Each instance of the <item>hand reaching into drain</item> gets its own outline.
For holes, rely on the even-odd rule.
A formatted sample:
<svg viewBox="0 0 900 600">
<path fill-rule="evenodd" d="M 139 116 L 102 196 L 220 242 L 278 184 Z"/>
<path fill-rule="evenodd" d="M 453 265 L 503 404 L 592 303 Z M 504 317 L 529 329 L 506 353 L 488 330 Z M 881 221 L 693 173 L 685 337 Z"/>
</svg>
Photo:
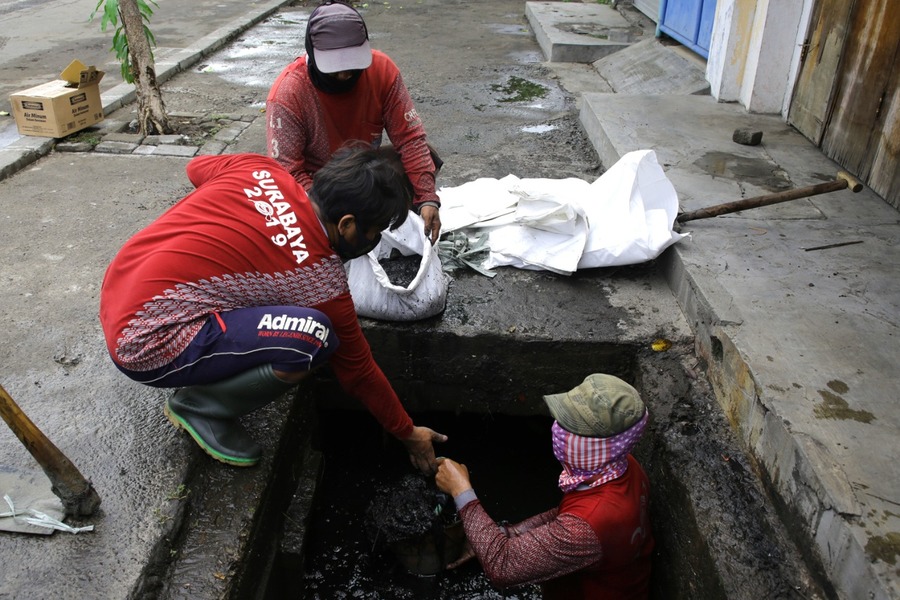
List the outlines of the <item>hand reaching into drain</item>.
<svg viewBox="0 0 900 600">
<path fill-rule="evenodd" d="M 441 457 L 437 459 L 438 467 L 435 482 L 438 488 L 445 493 L 450 494 L 455 499 L 462 494 L 472 490 L 469 473 L 466 466 L 450 459 Z M 467 538 L 459 557 L 447 565 L 447 569 L 454 569 L 471 560 L 476 555 Z"/>
<path fill-rule="evenodd" d="M 437 442 L 446 442 L 448 438 L 446 435 L 438 433 L 426 427 L 420 427 L 416 426 L 413 430 L 412 434 L 405 440 L 401 440 L 405 446 L 409 455 L 412 464 L 423 473 L 428 475 L 434 474 L 437 469 L 437 464 L 433 444 Z"/>
</svg>

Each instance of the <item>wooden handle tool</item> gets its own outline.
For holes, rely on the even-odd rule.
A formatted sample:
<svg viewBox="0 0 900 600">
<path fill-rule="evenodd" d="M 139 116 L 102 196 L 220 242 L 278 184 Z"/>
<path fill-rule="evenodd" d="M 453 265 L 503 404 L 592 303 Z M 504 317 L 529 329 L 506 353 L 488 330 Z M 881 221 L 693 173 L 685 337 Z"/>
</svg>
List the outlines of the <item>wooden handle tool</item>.
<svg viewBox="0 0 900 600">
<path fill-rule="evenodd" d="M 849 189 L 856 194 L 863 189 L 863 185 L 847 171 L 840 171 L 837 175 L 835 180 L 809 186 L 759 196 L 721 204 L 680 214 L 676 218 L 676 222 L 682 222 L 713 217 L 740 211 L 840 190 Z"/>
<path fill-rule="evenodd" d="M 14 401 L 4 388 L 0 385 L 0 414 L 15 434 L 40 465 L 50 480 L 53 492 L 62 502 L 67 516 L 86 517 L 92 515 L 102 501 L 90 482 L 85 478 L 68 458 L 42 433 Z"/>
</svg>

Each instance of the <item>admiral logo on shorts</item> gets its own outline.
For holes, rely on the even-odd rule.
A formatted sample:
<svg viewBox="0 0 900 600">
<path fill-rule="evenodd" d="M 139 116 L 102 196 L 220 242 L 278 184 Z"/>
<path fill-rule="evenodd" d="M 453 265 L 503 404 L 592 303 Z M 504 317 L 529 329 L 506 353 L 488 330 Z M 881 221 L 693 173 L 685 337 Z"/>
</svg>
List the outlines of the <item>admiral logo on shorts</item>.
<svg viewBox="0 0 900 600">
<path fill-rule="evenodd" d="M 330 332 L 329 328 L 311 317 L 302 318 L 289 316 L 285 314 L 280 315 L 264 314 L 257 328 L 261 337 L 302 337 L 311 336 L 320 342 L 323 347 L 328 347 L 327 340 Z"/>
</svg>

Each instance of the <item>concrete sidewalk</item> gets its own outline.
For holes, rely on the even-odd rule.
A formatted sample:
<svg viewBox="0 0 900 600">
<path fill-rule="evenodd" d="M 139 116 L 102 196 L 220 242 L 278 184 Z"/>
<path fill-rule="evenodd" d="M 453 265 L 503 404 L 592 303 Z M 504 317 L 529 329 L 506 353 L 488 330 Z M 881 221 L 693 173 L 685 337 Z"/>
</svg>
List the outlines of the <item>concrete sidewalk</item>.
<svg viewBox="0 0 900 600">
<path fill-rule="evenodd" d="M 900 598 L 896 564 L 900 526 L 900 412 L 895 401 L 900 393 L 898 330 L 900 310 L 900 229 L 897 211 L 867 188 L 857 195 L 845 190 L 681 225 L 691 238 L 673 246 L 664 257 L 670 285 L 694 331 L 699 354 L 704 357 L 720 403 L 757 462 L 763 477 L 785 506 L 785 526 L 815 554 L 841 598 Z M 688 60 L 681 49 L 650 39 L 589 62 L 606 89 L 603 94 L 584 86 L 581 92 L 581 120 L 604 165 L 611 165 L 629 151 L 652 147 L 678 192 L 683 212 L 834 179 L 840 168 L 778 116 L 749 114 L 739 105 L 718 103 L 703 92 L 703 63 Z M 585 3 L 527 2 L 527 13 L 547 58 L 574 54 L 580 24 L 589 23 L 595 28 L 621 28 L 621 16 L 614 9 Z M 744 146 L 731 141 L 737 128 L 764 132 L 760 146 Z M 587 30 L 581 34 L 585 46 L 597 46 Z"/>
<path fill-rule="evenodd" d="M 259 469 L 202 470 L 207 462 L 160 415 L 164 392 L 133 385 L 116 370 L 106 353 L 97 318 L 97 301 L 104 270 L 121 243 L 190 189 L 184 178 L 185 157 L 52 152 L 58 140 L 15 135 L 0 147 L 0 199 L 4 223 L 4 291 L 0 312 L 4 325 L 0 354 L 5 368 L 1 384 L 42 432 L 90 479 L 103 500 L 98 512 L 89 519 L 67 523 L 96 528 L 91 533 L 42 535 L 0 534 L 0 598 L 126 598 L 135 593 L 160 594 L 166 567 L 177 558 L 170 550 L 189 523 L 207 524 L 206 515 L 215 520 L 214 535 L 208 535 L 191 555 L 190 565 L 175 577 L 176 593 L 195 598 L 219 598 L 228 584 L 228 559 L 245 554 L 246 532 L 257 522 L 281 467 L 275 451 L 286 433 L 291 396 L 266 408 L 251 429 L 267 451 Z M 171 79 L 291 2 L 279 1 L 245 3 L 204 2 L 155 13 L 154 31 L 179 32 L 166 38 L 170 45 L 157 49 L 157 72 L 161 82 Z M 52 501 L 48 479 L 5 424 L 0 427 L 0 485 L 22 511 L 29 495 Z M 107 118 L 133 102 L 134 86 L 120 83 L 101 91 Z M 203 10 L 218 11 L 214 19 L 192 19 L 187 16 Z M 202 496 L 205 489 L 213 490 L 208 501 Z M 205 516 L 191 513 L 202 505 Z M 231 151 L 241 151 L 239 139 Z M 0 513 L 9 510 L 1 500 Z"/>
<path fill-rule="evenodd" d="M 171 7 L 164 4 L 155 10 L 151 27 L 159 45 L 154 50 L 157 81 L 162 84 L 221 48 L 251 27 L 292 2 L 288 0 L 265 0 L 256 2 L 192 2 L 189 6 Z M 122 82 L 115 59 L 108 49 L 111 44 L 112 31 L 101 33 L 99 21 L 64 31 L 66 37 L 54 43 L 75 45 L 77 56 L 65 54 L 53 45 L 42 51 L 55 61 L 51 70 L 75 57 L 108 72 L 101 84 L 101 98 L 106 116 L 135 101 L 135 85 Z M 0 181 L 51 152 L 57 139 L 18 135 L 14 119 L 10 116 L 0 119 Z M 4 95 L 3 102 L 8 104 L 8 93 L 57 78 L 59 73 L 38 69 L 32 75 L 21 79 L 18 87 L 3 86 Z M 36 19 L 32 13 L 27 20 L 13 19 L 9 26 L 20 27 L 19 34 L 52 43 L 44 30 L 32 33 L 26 24 Z M 76 5 L 86 19 L 95 3 L 91 1 L 89 7 L 82 2 Z M 59 10 L 55 8 L 44 19 L 60 19 Z M 95 39 L 101 40 L 103 50 L 98 52 L 91 42 Z M 16 48 L 28 47 L 25 40 L 17 40 Z M 34 65 L 28 65 L 25 70 L 35 69 Z"/>
</svg>

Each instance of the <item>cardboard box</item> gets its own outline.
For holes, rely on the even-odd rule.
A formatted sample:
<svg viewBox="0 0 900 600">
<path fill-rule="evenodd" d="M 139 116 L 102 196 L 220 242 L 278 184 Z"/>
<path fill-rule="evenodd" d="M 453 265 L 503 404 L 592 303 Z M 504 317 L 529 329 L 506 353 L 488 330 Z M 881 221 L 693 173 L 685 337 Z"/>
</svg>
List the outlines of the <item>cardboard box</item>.
<svg viewBox="0 0 900 600">
<path fill-rule="evenodd" d="M 64 137 L 101 121 L 104 117 L 99 88 L 99 83 L 105 73 L 75 60 L 61 74 L 61 79 L 45 83 L 10 95 L 13 114 L 20 134 L 43 137 Z"/>
</svg>

